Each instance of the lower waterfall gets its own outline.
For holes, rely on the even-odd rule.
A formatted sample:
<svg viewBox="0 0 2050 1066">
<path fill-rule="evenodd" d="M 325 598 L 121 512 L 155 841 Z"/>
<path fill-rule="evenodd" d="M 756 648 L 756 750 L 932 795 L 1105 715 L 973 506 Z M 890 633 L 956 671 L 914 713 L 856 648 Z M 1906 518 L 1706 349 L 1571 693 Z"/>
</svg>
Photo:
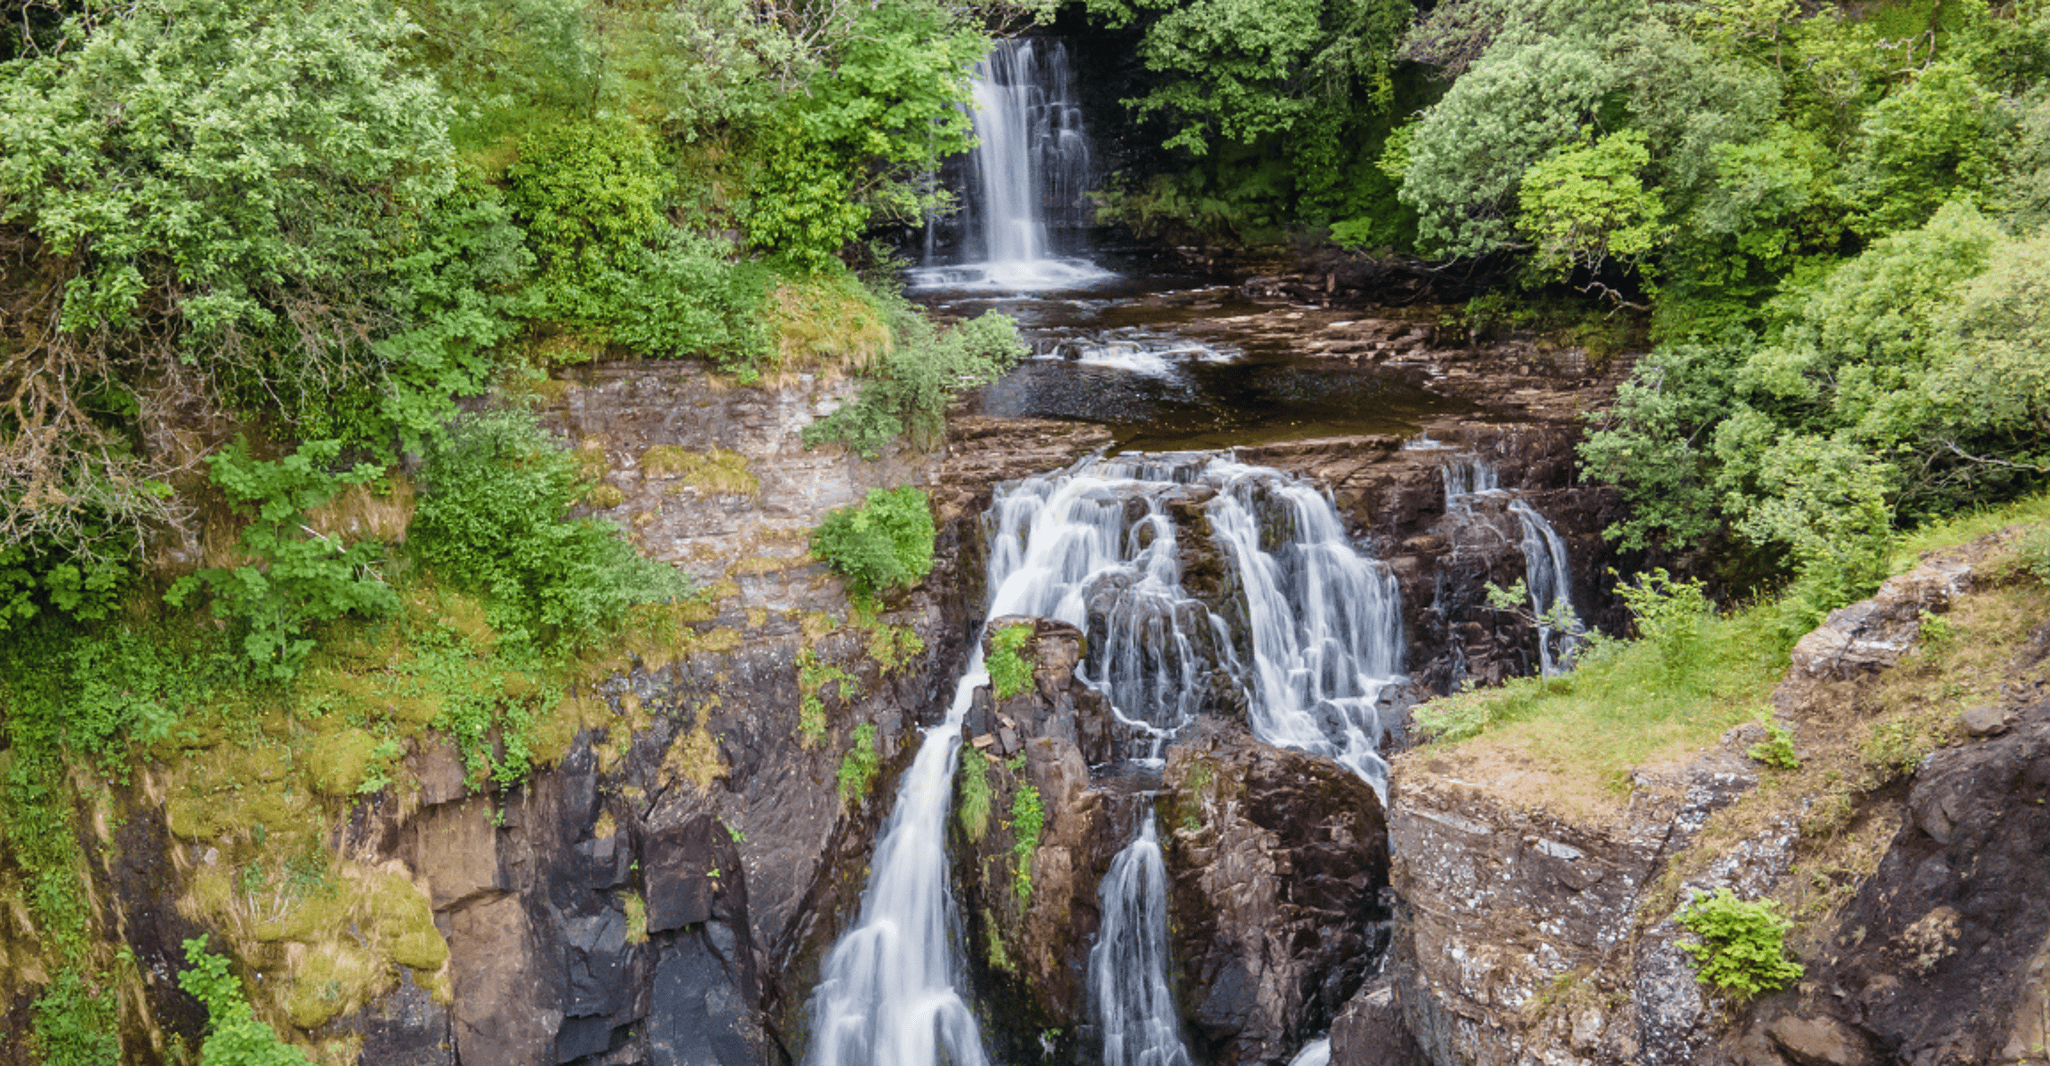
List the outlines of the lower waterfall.
<svg viewBox="0 0 2050 1066">
<path fill-rule="evenodd" d="M 1102 1066 L 1189 1066 L 1190 1058 L 1182 1041 L 1172 993 L 1167 918 L 1165 866 L 1148 795 L 1148 807 L 1135 840 L 1116 855 L 1100 887 L 1102 923 L 1089 956 L 1088 984 L 1093 1018 L 1102 1033 Z"/>
<path fill-rule="evenodd" d="M 1547 519 L 1520 496 L 1500 487 L 1498 474 L 1487 462 L 1471 454 L 1462 454 L 1440 465 L 1448 511 L 1471 512 L 1474 498 L 1482 496 L 1511 496 L 1505 510 L 1517 519 L 1521 534 L 1518 544 L 1525 559 L 1525 587 L 1537 625 L 1541 672 L 1552 677 L 1571 668 L 1573 653 L 1584 631 L 1571 598 L 1571 570 L 1565 543 Z M 1551 620 L 1562 613 L 1569 620 L 1563 630 L 1555 630 Z"/>
<path fill-rule="evenodd" d="M 1318 752 L 1344 763 L 1385 796 L 1386 765 L 1380 757 L 1382 693 L 1401 681 L 1402 635 L 1397 585 L 1385 566 L 1356 550 L 1326 495 L 1280 472 L 1209 453 L 1088 460 L 1067 470 L 999 487 L 985 521 L 989 537 L 987 618 L 1024 614 L 1065 621 L 1087 633 L 1087 654 L 1076 671 L 1138 736 L 1123 758 L 1158 771 L 1163 743 L 1200 713 L 1243 710 L 1255 736 L 1271 744 Z M 975 689 L 988 681 L 978 645 L 945 720 L 927 731 L 878 842 L 858 921 L 833 947 L 809 1007 L 813 1038 L 805 1061 L 813 1066 L 978 1066 L 986 1061 L 976 1023 L 963 998 L 960 938 L 945 853 L 946 816 L 965 714 Z M 1170 988 L 1164 863 L 1150 810 L 1133 842 L 1117 856 L 1101 888 L 1105 920 L 1090 958 L 1092 1000 L 1112 1066 L 1187 1066 Z M 1183 559 L 1207 551 L 1225 563 L 1226 577 L 1199 591 L 1186 587 Z"/>
</svg>

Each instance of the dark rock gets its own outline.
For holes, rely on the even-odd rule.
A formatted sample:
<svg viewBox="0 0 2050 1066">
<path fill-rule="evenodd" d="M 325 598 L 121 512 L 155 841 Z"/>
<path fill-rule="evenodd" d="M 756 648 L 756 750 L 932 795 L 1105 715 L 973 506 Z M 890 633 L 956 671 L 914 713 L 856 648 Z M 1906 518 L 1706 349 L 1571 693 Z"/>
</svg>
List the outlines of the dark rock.
<svg viewBox="0 0 2050 1066">
<path fill-rule="evenodd" d="M 1173 951 L 1197 1044 L 1193 1049 L 1199 1061 L 1243 1062 L 1276 1060 L 1317 1032 L 1325 1031 L 1361 986 L 1386 944 L 1388 913 L 1380 898 L 1388 876 L 1387 840 L 1380 804 L 1371 786 L 1335 761 L 1305 753 L 1271 747 L 1252 738 L 1241 725 L 1213 720 L 1200 724 L 1170 749 L 1165 780 L 1173 800 L 1162 812 L 1168 871 Z"/>
<path fill-rule="evenodd" d="M 457 1047 L 452 1037 L 450 1011 L 414 982 L 411 971 L 400 966 L 400 985 L 398 990 L 363 1011 L 343 1018 L 337 1027 L 361 1033 L 363 1040 L 359 1061 L 367 1066 L 454 1066 Z"/>
<path fill-rule="evenodd" d="M 1330 1029 L 1331 1066 L 1426 1066 L 1427 1060 L 1409 1031 L 1390 987 L 1384 982 L 1365 987 L 1350 1000 Z"/>
<path fill-rule="evenodd" d="M 652 1066 L 750 1066 L 763 1060 L 745 1000 L 725 964 L 700 935 L 685 934 L 664 947 L 656 967 L 650 1010 L 646 1021 L 648 1060 Z"/>
</svg>

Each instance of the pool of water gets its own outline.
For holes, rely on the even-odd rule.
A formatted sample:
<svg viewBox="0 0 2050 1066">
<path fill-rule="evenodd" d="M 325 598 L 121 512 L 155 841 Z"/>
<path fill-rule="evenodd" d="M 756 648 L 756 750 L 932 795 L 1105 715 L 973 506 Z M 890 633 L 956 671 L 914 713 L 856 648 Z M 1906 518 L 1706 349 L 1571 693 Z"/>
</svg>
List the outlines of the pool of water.
<svg viewBox="0 0 2050 1066">
<path fill-rule="evenodd" d="M 975 413 L 999 417 L 1037 417 L 1093 422 L 1113 429 L 1119 450 L 1210 449 L 1330 436 L 1377 433 L 1412 435 L 1429 418 L 1472 411 L 1471 405 L 1436 394 L 1419 375 L 1321 356 L 1309 343 L 1342 315 L 1316 308 L 1290 308 L 1244 298 L 1237 289 L 1172 278 L 1123 276 L 1080 290 L 1019 295 L 934 291 L 919 294 L 920 301 L 941 315 L 971 317 L 989 309 L 1012 315 L 1035 348 L 1035 356 L 969 400 Z"/>
</svg>

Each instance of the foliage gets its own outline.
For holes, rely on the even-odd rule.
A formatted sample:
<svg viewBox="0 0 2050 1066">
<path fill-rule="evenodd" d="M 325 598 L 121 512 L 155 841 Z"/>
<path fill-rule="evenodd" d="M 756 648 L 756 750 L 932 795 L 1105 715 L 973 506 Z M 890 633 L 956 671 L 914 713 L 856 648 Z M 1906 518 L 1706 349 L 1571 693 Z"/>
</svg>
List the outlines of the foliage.
<svg viewBox="0 0 2050 1066">
<path fill-rule="evenodd" d="M 992 311 L 942 331 L 901 301 L 890 311 L 896 343 L 864 383 L 857 399 L 803 429 L 804 444 L 838 443 L 867 458 L 879 458 L 886 443 L 901 436 L 918 448 L 934 448 L 944 437 L 946 408 L 959 393 L 994 382 L 1029 354 L 1013 319 Z"/>
<path fill-rule="evenodd" d="M 1659 661 L 1669 675 L 1678 675 L 1694 664 L 1698 658 L 1705 625 L 1715 615 L 1700 581 L 1674 580 L 1663 567 L 1637 574 L 1635 583 L 1619 582 L 1615 590 L 1632 614 L 1637 635 L 1656 649 Z"/>
<path fill-rule="evenodd" d="M 971 842 L 979 842 L 987 832 L 992 806 L 992 789 L 989 781 L 987 764 L 981 753 L 972 748 L 963 750 L 957 816 L 964 832 Z"/>
<path fill-rule="evenodd" d="M 2050 525 L 2039 525 L 2025 534 L 2019 547 L 2019 556 L 2026 571 L 2041 581 L 2050 583 Z"/>
<path fill-rule="evenodd" d="M 1701 981 L 1740 1000 L 1787 986 L 1802 975 L 1803 966 L 1785 957 L 1785 937 L 1793 925 L 1771 901 L 1742 902 L 1726 887 L 1699 898 L 1675 917 L 1679 924 L 1702 939 L 1697 943 L 1684 943 L 1680 946 L 1694 959 Z"/>
<path fill-rule="evenodd" d="M 411 542 L 420 556 L 456 587 L 485 593 L 489 598 L 488 618 L 506 642 L 517 645 L 553 640 L 573 644 L 588 640 L 617 623 L 631 605 L 669 601 L 687 592 L 687 581 L 670 566 L 640 556 L 615 524 L 593 519 L 566 520 L 565 514 L 584 492 L 578 458 L 548 435 L 525 410 L 504 410 L 462 418 L 426 451 L 421 477 L 426 489 L 413 520 Z"/>
<path fill-rule="evenodd" d="M 1657 192 L 1643 187 L 1639 175 L 1651 162 L 1643 133 L 1632 129 L 1565 148 L 1526 169 L 1520 185 L 1518 231 L 1533 243 L 1535 265 L 1562 277 L 1578 269 L 1598 274 L 1612 258 L 1621 266 L 1633 266 L 1650 254 L 1660 240 L 1665 208 Z"/>
<path fill-rule="evenodd" d="M 1020 783 L 1014 795 L 1011 811 L 1015 861 L 1014 884 L 1021 911 L 1028 906 L 1032 888 L 1031 866 L 1032 858 L 1037 850 L 1044 826 L 1045 812 L 1042 798 L 1036 787 L 1029 783 Z"/>
<path fill-rule="evenodd" d="M 179 987 L 200 1000 L 208 1011 L 208 1031 L 202 1049 L 201 1066 L 302 1066 L 310 1061 L 302 1050 L 282 1041 L 273 1028 L 255 1017 L 239 980 L 230 971 L 228 958 L 207 951 L 205 937 L 184 940 L 183 946 L 190 968 L 178 974 Z"/>
<path fill-rule="evenodd" d="M 109 990 L 93 987 L 76 969 L 68 968 L 58 971 L 36 999 L 32 1041 L 41 1062 L 51 1066 L 94 1066 L 119 1061 L 121 1051 L 115 1007 Z"/>
<path fill-rule="evenodd" d="M 1033 638 L 1033 627 L 1026 624 L 1015 624 L 1002 627 L 991 638 L 992 649 L 986 663 L 995 699 L 1004 700 L 1024 693 L 1030 689 L 1032 680 L 1032 667 L 1019 651 Z"/>
<path fill-rule="evenodd" d="M 164 597 L 174 606 L 182 606 L 200 587 L 210 591 L 214 613 L 237 628 L 245 655 L 281 680 L 295 676 L 314 645 L 308 627 L 352 613 L 369 618 L 396 612 L 399 600 L 375 568 L 383 556 L 383 544 L 370 538 L 348 543 L 338 534 L 319 534 L 306 525 L 307 511 L 328 502 L 346 486 L 364 484 L 383 474 L 380 464 L 363 463 L 338 475 L 324 469 L 340 454 L 340 441 L 311 441 L 277 462 L 254 459 L 245 440 L 210 459 L 213 480 L 231 500 L 256 512 L 240 538 L 243 551 L 254 559 L 250 565 L 204 570 L 175 582 Z"/>
<path fill-rule="evenodd" d="M 444 102 L 428 83 L 399 69 L 390 47 L 404 27 L 369 0 L 305 6 L 276 0 L 148 0 L 81 13 L 65 25 L 54 48 L 11 61 L 0 83 L 0 221 L 28 230 L 41 274 L 23 307 L 36 306 L 8 340 L 21 349 L 0 370 L 0 484 L 0 546 L 46 535 L 63 556 L 126 556 L 143 533 L 190 515 L 164 488 L 180 461 L 163 450 L 138 449 L 127 428 L 187 405 L 252 404 L 296 418 L 381 377 L 382 366 L 364 344 L 392 328 L 406 301 L 398 258 L 409 253 L 418 222 L 455 188 Z"/>
<path fill-rule="evenodd" d="M 799 725 L 800 745 L 808 749 L 825 740 L 828 725 L 823 697 L 825 685 L 837 684 L 837 697 L 843 701 L 853 698 L 857 691 L 855 678 L 836 664 L 820 659 L 810 647 L 799 649 L 795 662 L 797 666 L 800 696 Z"/>
<path fill-rule="evenodd" d="M 865 722 L 855 727 L 849 749 L 836 772 L 837 792 L 843 802 L 857 799 L 865 803 L 873 780 L 879 771 L 879 757 L 876 742 L 876 730 L 874 724 Z"/>
<path fill-rule="evenodd" d="M 1788 771 L 1799 769 L 1800 760 L 1793 744 L 1791 731 L 1776 723 L 1766 723 L 1767 739 L 1751 746 L 1746 753 L 1749 757 L 1774 769 Z"/>
<path fill-rule="evenodd" d="M 811 536 L 811 552 L 827 561 L 845 580 L 850 594 L 858 600 L 871 600 L 890 588 L 910 587 L 932 570 L 935 535 L 927 493 L 913 485 L 892 489 L 871 489 L 862 505 L 831 510 Z"/>
</svg>

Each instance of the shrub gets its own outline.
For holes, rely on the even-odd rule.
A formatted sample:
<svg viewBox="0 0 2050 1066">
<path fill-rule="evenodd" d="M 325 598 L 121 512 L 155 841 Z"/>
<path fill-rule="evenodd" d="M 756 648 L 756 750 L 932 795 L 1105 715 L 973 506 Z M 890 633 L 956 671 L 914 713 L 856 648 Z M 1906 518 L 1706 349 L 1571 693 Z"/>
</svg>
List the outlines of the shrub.
<svg viewBox="0 0 2050 1066">
<path fill-rule="evenodd" d="M 195 938 L 182 942 L 191 968 L 179 974 L 179 987 L 198 998 L 208 1009 L 208 1028 L 200 1066 L 306 1066 L 309 1061 L 303 1051 L 281 1040 L 273 1028 L 255 1017 L 238 979 L 230 972 L 227 958 L 205 951 L 205 938 Z"/>
<path fill-rule="evenodd" d="M 875 726 L 871 723 L 861 723 L 854 731 L 851 746 L 837 771 L 837 791 L 843 801 L 858 799 L 865 802 L 872 783 L 880 768 Z"/>
<path fill-rule="evenodd" d="M 1032 668 L 1019 651 L 1032 639 L 1034 627 L 1024 624 L 1003 626 L 992 638 L 992 650 L 986 663 L 995 697 L 1001 700 L 1022 694 L 1030 688 L 1032 679 Z"/>
<path fill-rule="evenodd" d="M 2024 536 L 2019 549 L 2020 558 L 2025 569 L 2040 580 L 2050 584 L 2050 525 L 2043 525 L 2033 529 Z"/>
<path fill-rule="evenodd" d="M 282 680 L 295 676 L 315 642 L 305 634 L 310 625 L 353 613 L 364 616 L 388 615 L 399 609 L 398 599 L 374 568 L 384 555 L 383 543 L 369 538 L 346 545 L 339 536 L 314 533 L 304 522 L 306 511 L 330 501 L 344 486 L 364 483 L 381 474 L 380 466 L 367 462 L 339 475 L 325 471 L 341 450 L 339 440 L 306 442 L 295 454 L 274 462 L 253 459 L 244 441 L 211 458 L 212 479 L 235 503 L 255 506 L 255 520 L 242 532 L 241 547 L 259 562 L 239 567 L 204 570 L 176 581 L 164 597 L 174 606 L 181 606 L 202 586 L 212 592 L 215 614 L 237 626 L 246 656 Z"/>
<path fill-rule="evenodd" d="M 1765 726 L 1767 739 L 1750 747 L 1746 752 L 1749 757 L 1771 768 L 1781 770 L 1794 770 L 1799 768 L 1800 761 L 1792 742 L 1792 734 L 1786 728 L 1775 723 L 1769 723 Z"/>
<path fill-rule="evenodd" d="M 909 587 L 929 573 L 933 565 L 935 532 L 926 491 L 910 486 L 889 490 L 871 489 L 862 505 L 833 510 L 812 534 L 811 551 L 828 562 L 845 579 L 849 592 L 858 600 L 871 600 L 888 587 Z"/>
<path fill-rule="evenodd" d="M 1037 849 L 1044 828 L 1045 814 L 1042 797 L 1036 787 L 1028 783 L 1022 783 L 1014 796 L 1011 813 L 1015 840 L 1014 851 L 1016 862 L 1014 881 L 1021 911 L 1028 905 L 1032 889 L 1031 860 Z"/>
<path fill-rule="evenodd" d="M 1682 675 L 1697 656 L 1704 624 L 1714 616 L 1701 582 L 1675 580 L 1662 567 L 1637 575 L 1636 584 L 1618 583 L 1617 592 L 1632 613 L 1638 636 L 1657 647 L 1661 664 L 1673 676 Z"/>
<path fill-rule="evenodd" d="M 506 640 L 516 644 L 552 639 L 581 643 L 617 622 L 631 605 L 667 601 L 687 593 L 687 581 L 670 566 L 640 556 L 615 524 L 595 519 L 565 520 L 566 511 L 584 493 L 578 458 L 550 437 L 527 411 L 508 410 L 467 417 L 428 448 L 422 475 L 428 490 L 422 497 L 411 528 L 420 555 L 453 585 L 489 595 L 488 619 Z"/>
<path fill-rule="evenodd" d="M 1784 940 L 1793 923 L 1780 915 L 1772 901 L 1746 902 L 1738 899 L 1728 888 L 1719 888 L 1713 895 L 1701 897 L 1675 917 L 1679 924 L 1702 939 L 1699 943 L 1685 943 L 1680 946 L 1695 960 L 1699 980 L 1739 999 L 1782 988 L 1802 976 L 1803 966 L 1785 957 Z"/>
<path fill-rule="evenodd" d="M 944 437 L 946 408 L 957 394 L 995 381 L 1029 354 L 1013 319 L 991 312 L 941 332 L 901 298 L 889 311 L 896 343 L 864 385 L 857 399 L 804 429 L 803 440 L 807 447 L 836 442 L 868 458 L 879 456 L 883 447 L 901 435 L 915 447 L 932 447 Z"/>
</svg>

